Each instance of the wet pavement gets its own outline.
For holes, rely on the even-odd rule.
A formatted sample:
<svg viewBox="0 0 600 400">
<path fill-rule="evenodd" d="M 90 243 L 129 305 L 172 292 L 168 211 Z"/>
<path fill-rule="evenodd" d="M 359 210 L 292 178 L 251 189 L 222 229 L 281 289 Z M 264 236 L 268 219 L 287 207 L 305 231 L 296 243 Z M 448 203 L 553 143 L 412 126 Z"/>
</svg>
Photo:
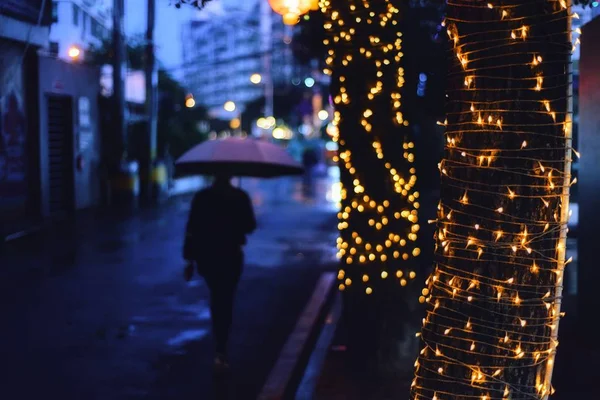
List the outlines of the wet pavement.
<svg viewBox="0 0 600 400">
<path fill-rule="evenodd" d="M 241 185 L 250 193 L 256 208 L 259 230 L 248 240 L 246 267 L 237 295 L 231 346 L 231 374 L 225 377 L 215 377 L 212 373 L 213 352 L 206 286 L 200 278 L 186 284 L 182 278 L 181 243 L 191 196 L 181 196 L 158 208 L 144 209 L 125 217 L 109 212 L 88 212 L 49 231 L 8 244 L 0 256 L 0 310 L 3 322 L 0 332 L 0 389 L 2 398 L 15 399 L 59 398 L 64 399 L 205 399 L 218 398 L 255 399 L 322 270 L 335 268 L 335 175 L 316 179 L 315 197 L 309 201 L 303 199 L 300 180 L 294 178 L 270 181 L 244 180 Z"/>
<path fill-rule="evenodd" d="M 418 303 L 421 279 L 418 279 L 402 289 L 401 300 L 394 305 L 394 314 L 389 320 L 395 322 L 395 330 L 391 335 L 395 344 L 384 353 L 371 352 L 374 357 L 361 358 L 357 359 L 352 353 L 349 337 L 349 331 L 356 328 L 341 319 L 329 348 L 311 399 L 320 400 L 393 400 L 409 397 L 411 383 L 414 377 L 414 363 L 421 348 L 421 341 L 414 335 L 421 330 L 422 323 L 421 319 L 426 313 L 425 306 Z M 551 396 L 551 400 L 589 400 L 598 398 L 596 384 L 599 373 L 592 363 L 600 354 L 600 347 L 595 342 L 594 330 L 582 331 L 578 325 L 577 304 L 577 287 L 576 282 L 578 263 L 576 239 L 571 238 L 567 240 L 567 257 L 574 257 L 567 270 L 562 302 L 562 309 L 567 315 L 561 320 L 559 332 L 559 344 L 553 378 L 553 386 L 557 392 Z M 361 316 L 366 326 L 372 326 L 367 316 Z M 377 342 L 380 338 L 373 338 L 373 342 Z"/>
</svg>

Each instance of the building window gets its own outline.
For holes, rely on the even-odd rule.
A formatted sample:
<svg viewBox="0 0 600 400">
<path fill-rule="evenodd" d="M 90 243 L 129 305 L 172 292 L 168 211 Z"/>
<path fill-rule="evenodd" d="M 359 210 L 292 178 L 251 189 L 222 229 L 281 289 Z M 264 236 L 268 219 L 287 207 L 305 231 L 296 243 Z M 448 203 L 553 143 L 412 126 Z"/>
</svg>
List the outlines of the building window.
<svg viewBox="0 0 600 400">
<path fill-rule="evenodd" d="M 98 39 L 102 39 L 104 35 L 104 27 L 95 20 L 97 19 L 91 18 L 91 35 Z"/>
<path fill-rule="evenodd" d="M 59 43 L 57 42 L 50 42 L 49 45 L 49 50 L 51 54 L 55 56 L 58 55 L 59 51 Z"/>
<path fill-rule="evenodd" d="M 88 23 L 89 15 L 84 11 L 81 12 L 82 16 L 82 22 L 83 20 L 82 27 L 82 35 L 86 35 L 88 31 L 87 27 Z"/>
<path fill-rule="evenodd" d="M 76 26 L 80 25 L 79 24 L 79 19 L 80 11 L 79 7 L 75 4 L 73 4 L 73 24 Z"/>
<path fill-rule="evenodd" d="M 52 23 L 57 23 L 58 21 L 58 3 L 55 1 L 53 1 L 52 4 Z"/>
</svg>

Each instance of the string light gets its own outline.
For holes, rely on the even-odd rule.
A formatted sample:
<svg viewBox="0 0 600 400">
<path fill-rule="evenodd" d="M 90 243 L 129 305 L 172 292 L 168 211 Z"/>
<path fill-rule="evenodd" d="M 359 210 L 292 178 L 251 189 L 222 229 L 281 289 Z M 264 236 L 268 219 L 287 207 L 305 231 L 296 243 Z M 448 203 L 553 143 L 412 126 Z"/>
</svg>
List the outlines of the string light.
<svg viewBox="0 0 600 400">
<path fill-rule="evenodd" d="M 327 48 L 325 73 L 332 76 L 331 92 L 335 108 L 332 124 L 336 127 L 333 140 L 339 143 L 339 156 L 337 160 L 340 167 L 342 188 L 338 227 L 341 234 L 337 242 L 338 254 L 343 266 L 338 273 L 340 291 L 356 287 L 368 295 L 383 283 L 404 286 L 417 275 L 410 270 L 408 261 L 421 254 L 416 242 L 420 227 L 418 223 L 419 193 L 415 188 L 416 180 L 414 144 L 408 137 L 409 123 L 403 113 L 403 90 L 405 79 L 403 66 L 402 34 L 398 29 L 401 0 L 385 0 L 374 2 L 363 0 L 323 0 L 320 7 L 325 16 L 324 27 L 328 34 L 324 42 Z M 361 282 L 362 285 L 346 285 L 345 280 L 348 275 L 351 282 Z"/>
<path fill-rule="evenodd" d="M 419 337 L 423 345 L 415 365 L 415 377 L 411 386 L 411 398 L 447 400 L 459 398 L 476 400 L 547 399 L 553 392 L 551 381 L 557 345 L 564 269 L 570 260 L 564 261 L 569 210 L 569 187 L 573 184 L 570 169 L 573 151 L 571 136 L 571 105 L 568 68 L 571 50 L 570 27 L 570 2 L 566 0 L 504 0 L 482 3 L 465 0 L 454 0 L 448 4 L 445 24 L 453 54 L 449 73 L 445 156 L 440 165 L 442 184 L 437 223 L 434 270 L 427 280 L 420 299 L 428 306 Z"/>
</svg>

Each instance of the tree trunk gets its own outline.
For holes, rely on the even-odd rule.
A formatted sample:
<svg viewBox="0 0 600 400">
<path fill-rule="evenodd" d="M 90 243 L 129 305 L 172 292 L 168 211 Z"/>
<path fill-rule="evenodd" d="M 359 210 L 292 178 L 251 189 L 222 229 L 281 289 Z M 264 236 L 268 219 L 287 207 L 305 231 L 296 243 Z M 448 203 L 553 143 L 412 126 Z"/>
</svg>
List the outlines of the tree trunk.
<svg viewBox="0 0 600 400">
<path fill-rule="evenodd" d="M 434 271 L 428 280 L 428 308 L 421 334 L 424 346 L 417 361 L 411 399 L 546 399 L 552 390 L 550 382 L 556 349 L 566 242 L 571 153 L 571 128 L 569 63 L 571 51 L 569 1 L 537 0 L 501 0 L 492 3 L 454 0 L 448 4 L 446 24 L 452 49 L 447 96 L 446 145 L 444 159 L 440 166 L 442 178 Z"/>
<path fill-rule="evenodd" d="M 334 139 L 339 143 L 339 161 L 342 189 L 338 247 L 341 266 L 339 273 L 340 289 L 344 291 L 346 320 L 355 339 L 349 341 L 372 355 L 389 351 L 398 328 L 393 322 L 398 320 L 398 309 L 402 309 L 401 288 L 416 277 L 414 259 L 421 253 L 417 243 L 419 195 L 415 188 L 417 178 L 414 166 L 414 144 L 410 138 L 410 126 L 403 113 L 408 96 L 405 92 L 405 80 L 410 78 L 403 66 L 401 19 L 408 2 L 401 0 L 388 0 L 372 2 L 340 0 L 325 0 L 324 5 L 328 52 L 326 73 L 331 74 L 331 94 L 335 107 L 334 121 L 339 132 Z"/>
</svg>

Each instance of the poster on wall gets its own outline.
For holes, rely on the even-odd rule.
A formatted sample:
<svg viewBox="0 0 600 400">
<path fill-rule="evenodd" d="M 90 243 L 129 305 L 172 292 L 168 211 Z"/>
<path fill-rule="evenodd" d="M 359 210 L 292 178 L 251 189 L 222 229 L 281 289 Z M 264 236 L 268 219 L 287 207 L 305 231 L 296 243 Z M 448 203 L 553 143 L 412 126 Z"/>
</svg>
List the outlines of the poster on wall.
<svg viewBox="0 0 600 400">
<path fill-rule="evenodd" d="M 21 59 L 22 54 L 18 46 L 6 48 L 0 63 L 0 214 L 14 213 L 16 211 L 24 209 L 26 203 L 28 191 L 27 176 L 26 131 L 26 122 L 24 106 L 24 92 Z"/>
<path fill-rule="evenodd" d="M 89 98 L 85 97 L 80 97 L 78 101 L 78 112 L 79 122 L 78 120 L 79 132 L 78 138 L 79 146 L 79 152 L 83 152 L 90 148 L 93 144 L 93 132 L 91 123 L 90 110 L 91 107 Z"/>
</svg>

